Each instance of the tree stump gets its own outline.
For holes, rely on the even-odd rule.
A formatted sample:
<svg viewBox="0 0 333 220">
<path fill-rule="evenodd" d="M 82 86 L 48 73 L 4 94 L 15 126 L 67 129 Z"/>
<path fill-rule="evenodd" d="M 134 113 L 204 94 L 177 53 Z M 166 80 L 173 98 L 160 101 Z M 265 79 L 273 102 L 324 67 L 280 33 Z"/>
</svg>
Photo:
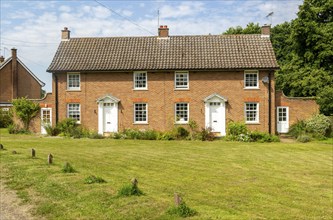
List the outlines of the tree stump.
<svg viewBox="0 0 333 220">
<path fill-rule="evenodd" d="M 0 150 L 4 150 L 4 147 L 1 143 L 0 146 Z"/>
<path fill-rule="evenodd" d="M 175 193 L 174 196 L 175 201 L 175 205 L 178 206 L 181 204 L 182 200 L 182 199 L 179 194 Z"/>
<path fill-rule="evenodd" d="M 32 158 L 35 158 L 36 157 L 36 153 L 35 149 L 32 148 L 31 150 L 31 154 Z"/>
<path fill-rule="evenodd" d="M 54 155 L 50 154 L 48 156 L 48 163 L 49 165 L 53 163 L 53 156 Z"/>
<path fill-rule="evenodd" d="M 137 186 L 138 182 L 139 181 L 135 178 L 134 177 L 131 181 L 132 184 L 135 188 Z"/>
</svg>

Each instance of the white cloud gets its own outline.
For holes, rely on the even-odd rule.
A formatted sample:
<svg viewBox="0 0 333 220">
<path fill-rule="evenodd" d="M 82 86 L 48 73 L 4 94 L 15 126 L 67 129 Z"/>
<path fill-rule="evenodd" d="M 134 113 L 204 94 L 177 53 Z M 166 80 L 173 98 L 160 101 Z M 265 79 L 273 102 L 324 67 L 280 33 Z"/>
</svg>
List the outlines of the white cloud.
<svg viewBox="0 0 333 220">
<path fill-rule="evenodd" d="M 10 15 L 9 18 L 12 19 L 30 19 L 36 16 L 35 15 L 33 12 L 32 12 L 24 10 L 21 10 L 17 11 L 17 12 Z"/>
<path fill-rule="evenodd" d="M 62 5 L 59 7 L 59 11 L 64 12 L 70 12 L 71 10 L 72 9 L 68 6 L 66 5 Z"/>
<path fill-rule="evenodd" d="M 180 4 L 175 6 L 171 5 L 165 5 L 161 7 L 160 12 L 161 18 L 179 18 L 188 16 L 192 16 L 196 15 L 204 10 L 204 3 L 200 2 L 181 2 Z"/>
</svg>

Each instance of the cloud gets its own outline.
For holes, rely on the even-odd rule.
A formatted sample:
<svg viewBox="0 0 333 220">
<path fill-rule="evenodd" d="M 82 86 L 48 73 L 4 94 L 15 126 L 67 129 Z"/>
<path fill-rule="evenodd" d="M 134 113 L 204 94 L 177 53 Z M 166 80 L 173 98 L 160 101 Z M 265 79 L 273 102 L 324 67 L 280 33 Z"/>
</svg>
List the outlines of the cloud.
<svg viewBox="0 0 333 220">
<path fill-rule="evenodd" d="M 179 18 L 189 16 L 194 16 L 203 11 L 204 9 L 204 3 L 200 2 L 182 2 L 178 5 L 163 5 L 165 6 L 161 7 L 160 12 L 161 18 Z"/>
<path fill-rule="evenodd" d="M 59 7 L 59 11 L 64 12 L 70 12 L 71 10 L 72 9 L 68 6 L 66 5 L 62 5 Z"/>
</svg>

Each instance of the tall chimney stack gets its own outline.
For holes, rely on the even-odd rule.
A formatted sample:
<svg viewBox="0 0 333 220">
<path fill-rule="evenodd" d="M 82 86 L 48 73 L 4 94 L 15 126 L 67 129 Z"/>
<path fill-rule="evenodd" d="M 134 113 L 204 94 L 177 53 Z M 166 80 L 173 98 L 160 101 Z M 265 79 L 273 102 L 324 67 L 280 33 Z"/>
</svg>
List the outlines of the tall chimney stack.
<svg viewBox="0 0 333 220">
<path fill-rule="evenodd" d="M 12 55 L 11 65 L 12 69 L 12 98 L 15 99 L 18 97 L 18 76 L 17 59 L 17 49 L 13 48 L 11 49 Z"/>
<path fill-rule="evenodd" d="M 62 33 L 61 38 L 62 41 L 66 41 L 70 39 L 70 32 L 67 27 L 64 27 L 64 30 L 61 30 Z"/>
<path fill-rule="evenodd" d="M 167 25 L 161 25 L 158 29 L 158 37 L 162 38 L 166 38 L 169 37 L 169 27 L 168 29 Z"/>
<path fill-rule="evenodd" d="M 0 58 L 0 64 L 4 62 L 5 59 L 4 56 L 1 55 Z"/>
<path fill-rule="evenodd" d="M 270 32 L 271 26 L 266 24 L 262 26 L 261 31 L 261 36 L 264 37 L 270 37 Z"/>
</svg>

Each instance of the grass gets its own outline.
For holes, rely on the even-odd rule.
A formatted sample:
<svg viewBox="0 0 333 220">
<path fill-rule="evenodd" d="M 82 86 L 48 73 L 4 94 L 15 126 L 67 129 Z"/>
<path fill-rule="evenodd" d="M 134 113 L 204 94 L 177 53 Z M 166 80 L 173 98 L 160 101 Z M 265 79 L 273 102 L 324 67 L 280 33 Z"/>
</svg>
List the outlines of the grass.
<svg viewBox="0 0 333 220">
<path fill-rule="evenodd" d="M 217 141 L 211 142 L 189 141 L 143 141 L 100 139 L 102 140 L 43 137 L 28 135 L 11 135 L 1 128 L 0 133 L 0 141 L 7 150 L 0 151 L 0 160 L 1 178 L 12 188 L 18 191 L 18 195 L 35 207 L 34 215 L 52 219 L 178 219 L 166 213 L 174 203 L 174 192 L 180 193 L 188 205 L 198 213 L 190 219 L 331 219 L 333 202 L 333 173 L 332 162 L 333 150 L 330 142 L 291 143 L 244 143 Z M 145 193 L 141 196 L 121 197 L 116 195 L 123 185 L 129 184 L 133 177 L 137 178 L 139 188 Z M 84 184 L 85 177 L 93 175 L 103 178 L 106 182 L 102 184 Z M 62 173 L 64 162 L 70 163 L 75 169 L 77 173 Z M 47 165 L 47 156 L 50 152 L 54 156 L 52 165 Z M 37 158 L 31 159 L 31 148 L 35 148 Z M 12 150 L 16 150 L 19 154 L 11 154 Z"/>
</svg>

